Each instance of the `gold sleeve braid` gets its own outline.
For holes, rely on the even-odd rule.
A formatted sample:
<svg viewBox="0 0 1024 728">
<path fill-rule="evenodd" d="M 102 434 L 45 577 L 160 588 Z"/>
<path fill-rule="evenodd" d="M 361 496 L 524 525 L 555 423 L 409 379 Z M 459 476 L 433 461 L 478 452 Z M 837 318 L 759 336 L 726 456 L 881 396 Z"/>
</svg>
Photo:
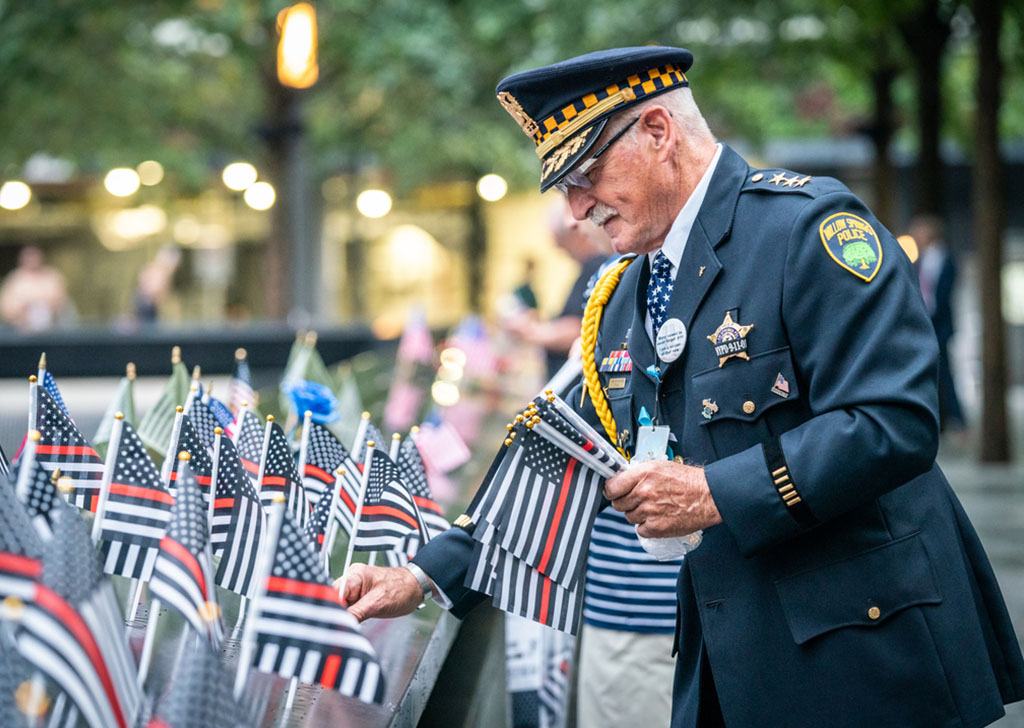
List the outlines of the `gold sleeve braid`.
<svg viewBox="0 0 1024 728">
<path fill-rule="evenodd" d="M 617 428 L 599 379 L 595 355 L 597 339 L 603 309 L 618 284 L 621 275 L 635 258 L 628 257 L 615 264 L 596 284 L 584 310 L 581 331 L 583 376 L 585 385 L 596 412 L 611 442 L 628 459 L 626 452 L 619 446 Z"/>
</svg>

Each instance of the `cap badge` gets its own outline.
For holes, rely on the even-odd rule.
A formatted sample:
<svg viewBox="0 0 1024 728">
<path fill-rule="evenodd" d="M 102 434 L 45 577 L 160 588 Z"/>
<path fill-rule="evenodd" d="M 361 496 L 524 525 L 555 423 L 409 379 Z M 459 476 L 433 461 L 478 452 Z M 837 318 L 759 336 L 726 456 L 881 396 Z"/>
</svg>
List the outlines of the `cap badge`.
<svg viewBox="0 0 1024 728">
<path fill-rule="evenodd" d="M 537 123 L 525 112 L 520 104 L 510 93 L 504 91 L 497 94 L 498 100 L 505 109 L 515 120 L 520 126 L 525 134 L 533 139 L 539 130 Z"/>
<path fill-rule="evenodd" d="M 558 171 L 563 167 L 565 163 L 579 148 L 583 146 L 589 134 L 593 131 L 593 126 L 580 132 L 575 136 L 570 139 L 545 158 L 542 163 L 542 179 L 545 179 L 553 173 Z"/>
<path fill-rule="evenodd" d="M 708 340 L 713 344 L 715 353 L 719 358 L 719 368 L 731 357 L 738 357 L 749 361 L 746 336 L 755 325 L 741 325 L 732 320 L 730 312 L 726 312 L 724 320 L 712 335 L 707 336 Z"/>
</svg>

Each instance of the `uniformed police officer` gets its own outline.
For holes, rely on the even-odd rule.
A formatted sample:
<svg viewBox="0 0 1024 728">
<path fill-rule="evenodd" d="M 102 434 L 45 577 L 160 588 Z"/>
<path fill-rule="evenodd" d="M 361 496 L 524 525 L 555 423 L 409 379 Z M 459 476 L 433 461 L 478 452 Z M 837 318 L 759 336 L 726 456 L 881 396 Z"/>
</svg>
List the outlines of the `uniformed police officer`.
<svg viewBox="0 0 1024 728">
<path fill-rule="evenodd" d="M 627 452 L 633 450 L 641 411 L 650 414 L 647 432 L 660 432 L 670 458 L 636 465 L 606 482 L 606 495 L 644 537 L 674 537 L 703 530 L 703 543 L 686 557 L 678 582 L 680 615 L 672 726 L 982 726 L 1003 715 L 1003 704 L 1024 698 L 1024 662 L 999 589 L 978 538 L 934 460 L 937 446 L 936 343 L 906 256 L 869 210 L 839 182 L 780 170 L 756 170 L 712 136 L 693 101 L 685 75 L 693 58 L 683 48 L 645 47 L 599 52 L 507 78 L 498 87 L 498 98 L 534 143 L 542 164 L 541 188 L 561 187 L 577 216 L 604 227 L 618 253 L 634 254 L 598 284 L 590 305 L 603 307 L 599 331 L 583 329 L 586 371 L 581 412 Z M 407 569 L 354 568 L 344 596 L 357 618 L 408 613 L 429 593 L 460 617 L 483 598 L 462 585 L 473 544 L 468 523 L 430 542 Z M 627 384 L 614 390 L 596 364 L 613 352 L 632 361 Z"/>
</svg>

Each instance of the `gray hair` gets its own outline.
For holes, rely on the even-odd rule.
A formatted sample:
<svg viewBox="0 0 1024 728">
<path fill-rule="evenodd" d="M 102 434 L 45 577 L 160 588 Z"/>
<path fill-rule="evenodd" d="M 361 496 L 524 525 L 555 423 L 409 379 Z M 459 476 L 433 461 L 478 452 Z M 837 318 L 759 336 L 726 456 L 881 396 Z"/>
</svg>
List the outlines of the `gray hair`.
<svg viewBox="0 0 1024 728">
<path fill-rule="evenodd" d="M 662 106 L 669 111 L 677 128 L 689 139 L 715 142 L 716 140 L 693 98 L 690 87 L 681 87 L 643 101 L 612 117 L 604 132 L 610 135 L 621 129 L 651 106 Z M 636 127 L 632 127 L 622 141 L 635 142 Z"/>
</svg>

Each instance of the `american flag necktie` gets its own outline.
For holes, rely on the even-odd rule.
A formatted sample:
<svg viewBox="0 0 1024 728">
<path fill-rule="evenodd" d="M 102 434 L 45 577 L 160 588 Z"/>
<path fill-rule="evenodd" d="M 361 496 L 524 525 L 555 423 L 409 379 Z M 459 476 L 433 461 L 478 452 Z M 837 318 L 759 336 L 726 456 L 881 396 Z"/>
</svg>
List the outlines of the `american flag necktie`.
<svg viewBox="0 0 1024 728">
<path fill-rule="evenodd" d="M 668 307 L 674 284 L 672 273 L 672 262 L 659 250 L 652 262 L 650 278 L 647 291 L 647 303 L 648 311 L 651 317 L 653 337 L 656 341 L 659 330 L 667 318 Z"/>
</svg>

